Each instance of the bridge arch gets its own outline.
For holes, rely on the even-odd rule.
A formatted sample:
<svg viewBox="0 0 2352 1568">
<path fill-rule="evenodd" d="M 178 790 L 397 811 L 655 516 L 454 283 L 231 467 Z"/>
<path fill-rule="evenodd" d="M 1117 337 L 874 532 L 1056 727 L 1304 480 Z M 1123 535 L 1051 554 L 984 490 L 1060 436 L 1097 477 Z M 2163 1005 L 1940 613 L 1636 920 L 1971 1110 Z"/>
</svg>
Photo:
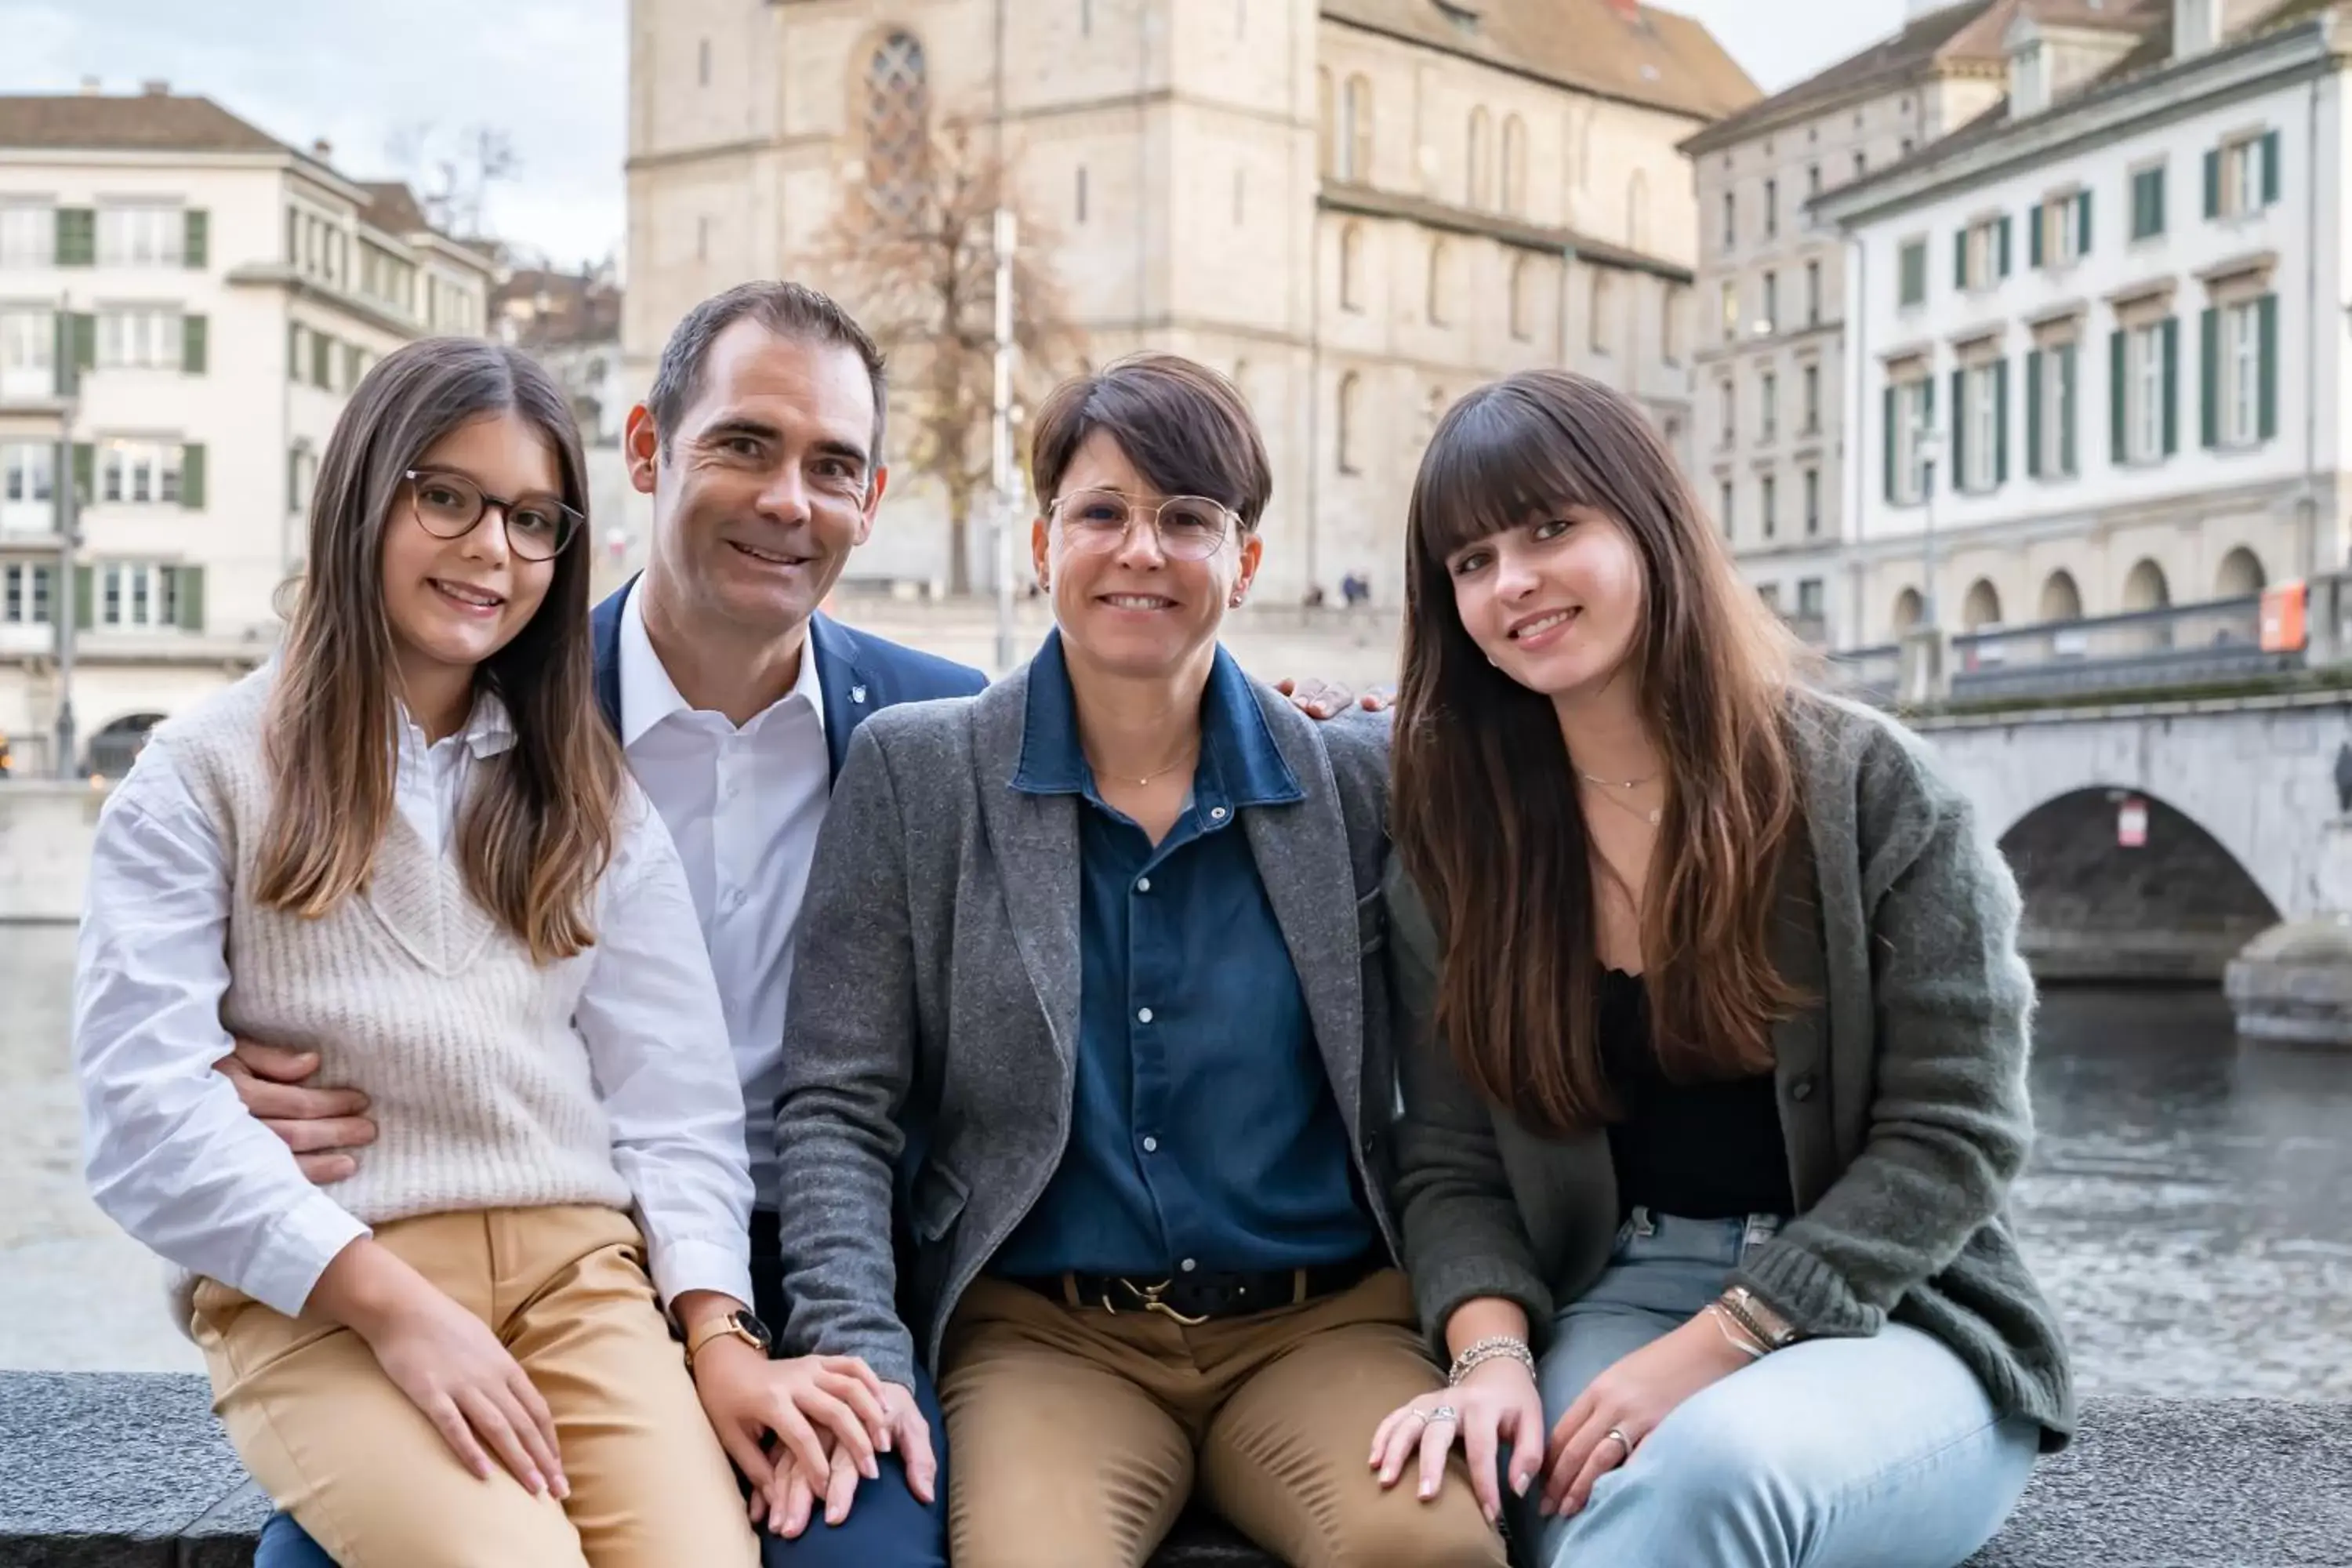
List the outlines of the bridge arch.
<svg viewBox="0 0 2352 1568">
<path fill-rule="evenodd" d="M 2095 784 L 2061 791 L 2031 806 L 2002 830 L 1998 843 L 2018 880 L 2025 908 L 2020 942 L 2038 977 L 2047 980 L 2218 982 L 2227 963 L 2255 936 L 2282 919 L 2282 908 L 2222 839 L 2170 801 L 2131 787 Z M 2127 802 L 2144 815 L 2144 843 L 2123 844 L 2120 817 Z"/>
</svg>

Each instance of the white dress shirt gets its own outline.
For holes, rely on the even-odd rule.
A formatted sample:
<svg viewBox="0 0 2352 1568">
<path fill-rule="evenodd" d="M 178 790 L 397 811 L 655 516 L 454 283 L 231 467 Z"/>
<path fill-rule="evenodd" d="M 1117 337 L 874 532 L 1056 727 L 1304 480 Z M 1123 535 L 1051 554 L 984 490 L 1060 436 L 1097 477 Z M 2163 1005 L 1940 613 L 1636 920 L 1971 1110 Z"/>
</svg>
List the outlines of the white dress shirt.
<svg viewBox="0 0 2352 1568">
<path fill-rule="evenodd" d="M 814 848 L 829 800 L 831 772 L 815 647 L 804 642 L 796 683 L 783 697 L 738 729 L 723 714 L 693 709 L 678 691 L 652 645 L 645 625 L 640 583 L 629 590 L 620 618 L 617 658 L 622 743 L 631 770 L 667 824 L 678 851 L 719 986 L 743 1094 L 744 1132 L 759 1206 L 775 1206 L 774 1115 L 782 1081 L 783 1026 L 793 965 L 794 939 Z"/>
<path fill-rule="evenodd" d="M 89 911 L 81 928 L 75 1040 L 82 1083 L 89 1181 L 102 1207 L 155 1252 L 289 1315 L 298 1313 L 330 1261 L 368 1228 L 304 1176 L 289 1147 L 251 1114 L 215 1064 L 233 1047 L 218 1012 L 231 979 L 224 949 L 231 905 L 231 858 L 175 766 L 167 739 L 152 740 L 108 801 L 91 868 Z M 613 858 L 598 888 L 597 942 L 574 1015 L 611 1132 L 614 1165 L 636 1198 L 655 1283 L 665 1302 L 684 1290 L 713 1289 L 749 1303 L 748 1180 L 738 1136 L 737 1095 L 718 1053 L 678 1049 L 678 1040 L 714 1037 L 724 1028 L 682 875 L 662 824 L 633 789 L 625 796 Z M 464 731 L 433 744 L 403 715 L 395 774 L 396 807 L 423 841 L 450 854 L 475 762 L 511 748 L 517 737 L 503 706 L 485 697 Z"/>
</svg>

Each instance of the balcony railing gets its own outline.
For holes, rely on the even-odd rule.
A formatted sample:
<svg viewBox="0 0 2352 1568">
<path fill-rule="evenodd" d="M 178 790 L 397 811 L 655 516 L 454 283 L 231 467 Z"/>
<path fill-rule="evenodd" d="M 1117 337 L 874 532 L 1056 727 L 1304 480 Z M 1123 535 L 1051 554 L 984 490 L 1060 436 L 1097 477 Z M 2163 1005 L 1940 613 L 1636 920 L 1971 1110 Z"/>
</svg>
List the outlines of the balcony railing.
<svg viewBox="0 0 2352 1568">
<path fill-rule="evenodd" d="M 1951 638 L 1950 694 L 1955 700 L 2039 696 L 2211 682 L 2304 668 L 2305 656 L 2302 647 L 2264 648 L 2262 624 L 2263 595 L 2253 595 L 2192 605 L 1960 635 Z"/>
</svg>

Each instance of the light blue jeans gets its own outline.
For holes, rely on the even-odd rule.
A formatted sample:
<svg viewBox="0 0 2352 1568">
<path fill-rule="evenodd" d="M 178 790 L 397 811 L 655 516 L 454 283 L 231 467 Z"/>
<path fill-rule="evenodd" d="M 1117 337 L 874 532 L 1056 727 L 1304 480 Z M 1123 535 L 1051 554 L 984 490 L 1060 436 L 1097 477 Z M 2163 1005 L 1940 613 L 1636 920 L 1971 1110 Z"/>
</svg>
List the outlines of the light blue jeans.
<svg viewBox="0 0 2352 1568">
<path fill-rule="evenodd" d="M 1618 1564 L 1706 1564 L 1709 1568 L 1955 1568 L 1994 1535 L 2021 1496 L 2038 1450 L 2039 1428 L 2027 1418 L 2001 1419 L 1975 1375 L 1941 1342 L 1909 1326 L 1891 1323 L 1874 1338 L 1807 1341 L 1759 1360 L 1700 1392 L 1672 1412 L 1621 1467 L 1598 1478 L 1584 1510 L 1572 1518 L 1538 1520 L 1533 1506 L 1542 1488 L 1530 1486 L 1519 1539 L 1538 1542 L 1538 1568 L 1585 1568 Z M 1539 1375 L 1547 1423 L 1556 1423 L 1592 1379 L 1621 1358 L 1681 1324 L 1719 1293 L 1743 1254 L 1776 1234 L 1774 1216 L 1697 1222 L 1636 1210 L 1620 1231 L 1610 1265 L 1588 1293 L 1559 1313 Z"/>
</svg>

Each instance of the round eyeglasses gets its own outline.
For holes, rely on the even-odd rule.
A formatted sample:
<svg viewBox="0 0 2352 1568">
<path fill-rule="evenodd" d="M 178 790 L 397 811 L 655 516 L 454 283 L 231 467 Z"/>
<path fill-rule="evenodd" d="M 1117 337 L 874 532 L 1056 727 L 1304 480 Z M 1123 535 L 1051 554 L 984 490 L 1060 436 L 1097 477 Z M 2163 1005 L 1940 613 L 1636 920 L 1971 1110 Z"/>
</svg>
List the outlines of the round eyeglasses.
<svg viewBox="0 0 2352 1568">
<path fill-rule="evenodd" d="M 559 554 L 585 522 L 583 515 L 551 495 L 528 494 L 509 500 L 491 495 L 465 476 L 442 470 L 418 468 L 406 471 L 417 522 L 431 535 L 448 542 L 462 538 L 477 528 L 493 505 L 500 511 L 508 548 L 520 559 L 542 563 Z"/>
<path fill-rule="evenodd" d="M 1071 547 L 1091 552 L 1106 552 L 1120 548 L 1137 519 L 1155 530 L 1160 550 L 1171 558 L 1195 561 L 1212 557 L 1239 520 L 1231 510 L 1212 500 L 1195 496 L 1174 496 L 1154 504 L 1137 501 L 1114 489 L 1097 489 L 1075 491 L 1056 499 L 1049 509 L 1048 517 L 1060 525 Z"/>
</svg>

